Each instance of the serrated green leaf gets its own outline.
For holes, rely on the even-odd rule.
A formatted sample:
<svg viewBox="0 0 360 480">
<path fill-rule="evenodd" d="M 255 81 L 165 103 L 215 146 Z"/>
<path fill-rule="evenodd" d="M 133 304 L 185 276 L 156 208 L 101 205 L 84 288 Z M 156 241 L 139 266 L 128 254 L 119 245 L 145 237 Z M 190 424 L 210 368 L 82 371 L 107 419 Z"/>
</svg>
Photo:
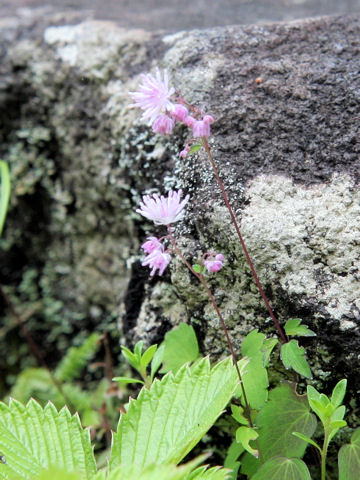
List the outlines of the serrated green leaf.
<svg viewBox="0 0 360 480">
<path fill-rule="evenodd" d="M 171 371 L 174 373 L 186 363 L 195 361 L 199 355 L 199 348 L 194 328 L 190 325 L 183 323 L 181 323 L 178 327 L 174 328 L 165 335 L 164 345 L 163 366 L 161 373 L 165 373 Z"/>
<path fill-rule="evenodd" d="M 297 395 L 294 385 L 286 383 L 270 391 L 269 400 L 260 411 L 255 421 L 255 425 L 259 434 L 258 442 L 261 453 L 264 460 L 268 460 L 273 457 L 279 455 L 283 455 L 287 457 L 302 457 L 307 446 L 305 442 L 293 435 L 293 432 L 298 432 L 309 437 L 313 435 L 317 424 L 315 416 L 310 412 L 306 395 Z M 260 467 L 260 461 L 246 455 L 242 460 L 242 472 L 249 475 L 253 474 Z"/>
<path fill-rule="evenodd" d="M 8 164 L 0 159 L 0 236 L 1 236 L 3 229 L 7 213 L 10 196 L 11 187 L 10 178 L 10 174 Z"/>
<path fill-rule="evenodd" d="M 309 471 L 305 463 L 301 460 L 297 458 L 287 458 L 280 456 L 271 459 L 266 462 L 265 463 L 252 478 L 252 480 L 311 480 Z"/>
<path fill-rule="evenodd" d="M 48 468 L 52 466 L 62 468 L 68 472 L 76 471 L 83 475 L 83 479 L 88 479 L 96 473 L 96 465 L 90 441 L 89 431 L 82 429 L 78 415 L 71 416 L 66 406 L 59 413 L 50 402 L 44 409 L 33 400 L 29 401 L 26 407 L 14 400 L 7 406 L 0 402 L 0 451 L 6 460 L 6 464 L 0 464 L 0 478 L 15 477 L 19 480 L 32 478 L 40 473 L 42 468 Z"/>
<path fill-rule="evenodd" d="M 360 464 L 360 429 L 357 429 L 353 434 L 351 439 L 351 443 L 346 445 L 342 446 L 339 452 L 338 458 L 339 474 L 339 480 L 359 480 Z"/>
<path fill-rule="evenodd" d="M 233 395 L 238 385 L 238 379 L 231 358 L 226 359 L 211 369 L 208 357 L 204 358 L 191 367 L 185 365 L 175 374 L 169 373 L 160 380 L 155 380 L 149 390 L 143 388 L 136 400 L 131 400 L 126 414 L 122 414 L 119 423 L 117 433 L 114 434 L 110 465 L 111 470 L 122 464 L 126 465 L 133 464 L 142 469 L 151 464 L 178 463 L 191 450 L 218 418 Z"/>
<path fill-rule="evenodd" d="M 242 344 L 242 355 L 249 358 L 249 361 L 245 368 L 243 375 L 242 373 L 243 382 L 248 402 L 253 409 L 258 410 L 264 405 L 268 397 L 268 393 L 267 389 L 269 385 L 267 371 L 264 366 L 262 349 L 265 338 L 265 335 L 260 333 L 256 330 L 254 330 L 247 335 Z"/>
<path fill-rule="evenodd" d="M 344 398 L 346 391 L 347 384 L 347 380 L 345 379 L 341 379 L 336 385 L 333 390 L 331 398 L 331 402 L 334 407 L 336 407 L 340 406 Z"/>
<path fill-rule="evenodd" d="M 78 377 L 83 369 L 96 352 L 99 346 L 100 335 L 97 333 L 93 333 L 87 338 L 81 346 L 77 347 L 71 347 L 56 369 L 55 372 L 55 377 L 61 382 L 74 380 Z"/>
<path fill-rule="evenodd" d="M 157 344 L 150 346 L 144 353 L 141 358 L 141 367 L 143 367 L 145 369 L 151 361 L 157 349 Z"/>
<path fill-rule="evenodd" d="M 309 437 L 298 432 L 293 432 L 293 435 L 301 439 L 317 448 L 320 452 L 322 450 L 320 446 L 314 441 Z"/>
<path fill-rule="evenodd" d="M 302 320 L 297 318 L 295 319 L 289 319 L 286 323 L 284 328 L 287 336 L 306 336 L 304 337 L 316 336 L 316 334 L 305 325 L 301 325 Z"/>
<path fill-rule="evenodd" d="M 137 383 L 144 384 L 144 381 L 130 377 L 124 377 L 118 376 L 120 377 L 114 377 L 112 380 L 117 383 L 125 385 L 131 383 Z"/>
<path fill-rule="evenodd" d="M 240 426 L 236 431 L 236 441 L 242 445 L 245 450 L 255 457 L 258 458 L 259 454 L 258 450 L 255 449 L 250 446 L 249 442 L 257 439 L 258 437 L 258 433 L 252 428 L 245 426 Z"/>
<path fill-rule="evenodd" d="M 311 371 L 305 356 L 305 349 L 299 346 L 298 341 L 294 340 L 288 342 L 283 344 L 281 348 L 281 359 L 283 363 L 286 368 L 291 368 L 301 375 L 307 378 L 312 378 Z"/>
</svg>

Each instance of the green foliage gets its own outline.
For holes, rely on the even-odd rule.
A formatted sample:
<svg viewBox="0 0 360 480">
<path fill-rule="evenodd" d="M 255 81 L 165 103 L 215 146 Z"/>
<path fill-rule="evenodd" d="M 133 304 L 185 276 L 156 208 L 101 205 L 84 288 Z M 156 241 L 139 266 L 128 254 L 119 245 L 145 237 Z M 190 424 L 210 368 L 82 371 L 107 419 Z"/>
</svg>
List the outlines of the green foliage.
<svg viewBox="0 0 360 480">
<path fill-rule="evenodd" d="M 189 154 L 191 154 L 195 153 L 203 147 L 202 143 L 195 143 L 197 144 L 193 144 L 190 148 Z"/>
<path fill-rule="evenodd" d="M 360 429 L 357 429 L 353 434 L 351 438 L 351 443 L 346 445 L 342 446 L 339 452 L 338 460 L 339 470 L 339 480 L 359 480 L 360 464 Z"/>
<path fill-rule="evenodd" d="M 163 368 L 161 369 L 161 373 L 166 373 L 171 370 L 174 373 L 182 367 L 186 363 L 195 361 L 199 356 L 199 348 L 194 328 L 190 325 L 183 323 L 177 327 L 168 332 L 165 336 L 164 344 L 163 363 Z"/>
<path fill-rule="evenodd" d="M 293 432 L 297 431 L 311 438 L 316 428 L 316 420 L 313 414 L 309 410 L 309 406 L 306 397 L 297 394 L 293 385 L 286 383 L 271 390 L 269 400 L 259 413 L 256 419 L 256 425 L 259 435 L 258 441 L 262 456 L 264 460 L 268 460 L 278 455 L 289 457 L 302 457 L 306 448 L 306 443 L 301 439 L 294 437 Z M 242 472 L 251 475 L 258 469 L 261 463 L 253 457 L 246 455 L 243 460 Z"/>
<path fill-rule="evenodd" d="M 55 377 L 61 386 L 61 393 L 54 383 L 48 370 L 44 368 L 30 368 L 26 369 L 18 375 L 17 380 L 11 391 L 11 397 L 25 404 L 32 397 L 36 398 L 39 403 L 43 406 L 49 401 L 53 403 L 57 409 L 62 408 L 67 402 L 71 402 L 71 405 L 80 416 L 83 425 L 88 426 L 98 426 L 102 421 L 101 416 L 98 411 L 105 402 L 109 408 L 111 400 L 106 397 L 106 390 L 110 387 L 109 382 L 105 379 L 101 381 L 96 389 L 90 392 L 82 388 L 73 382 L 86 365 L 91 357 L 95 354 L 99 344 L 99 334 L 95 333 L 88 337 L 82 345 L 78 347 L 71 348 L 55 371 Z M 69 380 L 64 383 L 65 379 Z"/>
<path fill-rule="evenodd" d="M 330 400 L 325 394 L 320 394 L 314 387 L 310 386 L 307 387 L 308 400 L 311 408 L 321 420 L 324 428 L 325 436 L 327 439 L 328 444 L 336 434 L 340 428 L 346 426 L 346 421 L 343 420 L 345 413 L 345 405 L 340 405 L 345 395 L 347 382 L 345 378 L 336 384 Z"/>
<path fill-rule="evenodd" d="M 0 236 L 1 236 L 4 225 L 9 203 L 11 186 L 10 179 L 10 175 L 8 165 L 5 161 L 0 160 Z"/>
<path fill-rule="evenodd" d="M 230 480 L 236 480 L 238 476 L 238 472 L 240 467 L 240 461 L 238 461 L 239 456 L 244 452 L 244 447 L 235 440 L 234 440 L 228 449 L 226 457 L 224 463 L 224 467 L 229 468 L 231 471 Z"/>
<path fill-rule="evenodd" d="M 26 407 L 14 399 L 8 406 L 0 402 L 0 450 L 7 463 L 0 464 L 0 478 L 16 477 L 18 480 L 31 478 L 40 473 L 42 468 L 47 468 L 51 466 L 58 466 L 69 472 L 77 471 L 82 474 L 84 479 L 90 479 L 96 472 L 96 466 L 88 431 L 82 429 L 78 415 L 72 416 L 65 406 L 59 413 L 54 406 L 50 403 L 43 409 L 36 401 L 30 400 Z"/>
<path fill-rule="evenodd" d="M 268 350 L 268 344 L 265 343 L 265 335 L 261 333 L 260 334 L 257 329 L 252 331 L 247 335 L 242 344 L 242 355 L 250 358 L 243 375 L 243 382 L 249 404 L 250 404 L 251 408 L 258 410 L 264 405 L 268 397 L 268 384 L 269 386 L 267 371 L 264 365 L 264 356 Z"/>
<path fill-rule="evenodd" d="M 71 347 L 56 369 L 55 372 L 55 377 L 62 382 L 66 381 L 70 382 L 79 376 L 81 372 L 96 352 L 98 348 L 100 336 L 98 333 L 93 333 L 87 338 L 81 346 L 77 347 Z"/>
<path fill-rule="evenodd" d="M 296 319 L 289 319 L 286 323 L 284 329 L 287 336 L 306 336 L 304 337 L 316 336 L 315 332 L 314 332 L 304 325 L 301 325 L 302 320 L 298 318 L 294 318 Z"/>
<path fill-rule="evenodd" d="M 133 378 L 132 382 L 130 377 L 115 377 L 113 380 L 123 384 L 130 383 L 143 383 L 147 386 L 151 385 L 152 377 L 149 378 L 147 374 L 147 368 L 153 358 L 155 354 L 157 349 L 157 345 L 151 345 L 142 355 L 143 344 L 144 344 L 143 340 L 136 343 L 134 348 L 134 352 L 123 346 L 121 347 L 123 355 L 131 366 L 137 371 L 142 378 L 143 382 Z"/>
<path fill-rule="evenodd" d="M 208 357 L 204 358 L 191 367 L 185 365 L 175 374 L 169 373 L 160 380 L 155 380 L 149 390 L 143 388 L 136 400 L 131 400 L 126 414 L 121 416 L 117 432 L 114 435 L 112 453 L 110 463 L 111 470 L 122 464 L 124 465 L 135 464 L 141 469 L 153 463 L 159 464 L 166 463 L 178 463 L 198 442 L 219 416 L 233 395 L 238 385 L 238 379 L 231 359 L 226 359 L 216 365 L 211 369 Z"/>
<path fill-rule="evenodd" d="M 303 461 L 297 458 L 288 458 L 281 456 L 268 460 L 258 471 L 252 478 L 252 480 L 311 480 L 310 474 L 306 465 Z"/>
<path fill-rule="evenodd" d="M 283 363 L 286 368 L 291 368 L 301 375 L 307 378 L 312 378 L 311 371 L 305 356 L 305 349 L 302 347 L 300 347 L 297 340 L 292 340 L 281 345 L 281 358 Z"/>
<path fill-rule="evenodd" d="M 254 429 L 246 426 L 240 426 L 236 431 L 236 441 L 241 444 L 244 449 L 245 450 L 255 457 L 258 458 L 259 454 L 258 450 L 255 450 L 255 449 L 251 447 L 249 442 L 257 439 L 259 435 Z"/>
</svg>

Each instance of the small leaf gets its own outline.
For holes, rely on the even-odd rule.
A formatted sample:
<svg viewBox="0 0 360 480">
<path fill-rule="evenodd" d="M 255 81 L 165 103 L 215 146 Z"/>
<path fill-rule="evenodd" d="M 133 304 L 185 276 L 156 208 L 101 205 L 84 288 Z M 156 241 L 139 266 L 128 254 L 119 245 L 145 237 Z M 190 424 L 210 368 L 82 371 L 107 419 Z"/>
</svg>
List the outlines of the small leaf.
<svg viewBox="0 0 360 480">
<path fill-rule="evenodd" d="M 242 425 L 244 425 L 248 426 L 249 422 L 249 420 L 243 415 L 244 411 L 244 409 L 240 406 L 239 406 L 232 404 L 231 406 L 232 414 L 233 418 L 239 423 Z"/>
<path fill-rule="evenodd" d="M 293 435 L 301 439 L 317 448 L 320 452 L 322 450 L 320 446 L 317 443 L 307 436 L 302 434 L 298 432 L 292 432 Z"/>
<path fill-rule="evenodd" d="M 134 351 L 134 353 L 137 357 L 139 359 L 141 358 L 144 342 L 141 340 L 135 344 Z"/>
<path fill-rule="evenodd" d="M 306 336 L 304 337 L 316 336 L 315 332 L 314 332 L 304 325 L 301 325 L 302 320 L 297 318 L 295 319 L 289 319 L 286 323 L 284 328 L 287 336 Z"/>
<path fill-rule="evenodd" d="M 202 148 L 203 145 L 200 143 L 196 143 L 198 144 L 193 144 L 190 149 L 189 152 L 189 154 L 191 154 L 195 153 Z"/>
<path fill-rule="evenodd" d="M 157 344 L 150 346 L 144 353 L 141 358 L 141 366 L 145 369 L 151 361 L 157 349 Z"/>
<path fill-rule="evenodd" d="M 311 371 L 309 366 L 305 357 L 305 349 L 299 346 L 298 341 L 292 340 L 283 344 L 281 348 L 281 358 L 283 363 L 286 368 L 291 368 L 301 375 L 307 378 L 312 378 Z"/>
<path fill-rule="evenodd" d="M 200 274 L 202 270 L 202 268 L 200 264 L 196 264 L 192 265 L 192 267 L 195 272 Z"/>
<path fill-rule="evenodd" d="M 162 364 L 165 347 L 164 343 L 162 343 L 158 348 L 155 353 L 151 363 L 151 381 L 153 381 L 153 379 L 156 373 Z"/>
<path fill-rule="evenodd" d="M 130 365 L 137 370 L 139 369 L 140 365 L 140 360 L 137 355 L 136 355 L 127 348 L 123 346 L 121 346 L 122 353 L 125 358 Z"/>
<path fill-rule="evenodd" d="M 346 445 L 342 446 L 339 452 L 338 458 L 339 474 L 339 480 L 359 480 L 360 464 L 360 429 L 357 429 L 353 434 L 351 439 L 351 443 Z"/>
<path fill-rule="evenodd" d="M 199 355 L 199 348 L 194 328 L 190 325 L 182 323 L 180 325 L 169 332 L 165 336 L 164 344 L 165 346 L 163 360 L 164 365 L 160 373 L 165 373 L 169 371 L 175 372 L 186 363 L 195 361 Z"/>
<path fill-rule="evenodd" d="M 306 465 L 302 460 L 295 458 L 288 458 L 279 456 L 266 461 L 252 478 L 252 480 L 311 480 L 309 471 Z"/>
<path fill-rule="evenodd" d="M 1 160 L 0 161 L 0 181 L 1 179 L 0 188 L 0 236 L 1 236 L 3 229 L 7 213 L 10 196 L 11 187 L 10 178 L 9 168 L 7 163 Z"/>
<path fill-rule="evenodd" d="M 334 388 L 332 394 L 331 398 L 331 402 L 334 407 L 336 407 L 340 406 L 344 398 L 346 391 L 347 384 L 347 380 L 345 379 L 341 379 Z"/>
<path fill-rule="evenodd" d="M 129 377 L 115 377 L 111 380 L 120 384 L 121 384 L 136 383 L 144 384 L 144 382 L 142 380 L 136 379 Z"/>
<path fill-rule="evenodd" d="M 273 338 L 268 338 L 270 339 L 265 339 L 263 345 L 261 349 L 263 356 L 263 363 L 266 368 L 269 364 L 270 356 L 273 350 L 278 343 L 278 340 Z"/>
<path fill-rule="evenodd" d="M 258 450 L 255 449 L 250 446 L 249 442 L 257 439 L 259 435 L 258 434 L 255 430 L 249 427 L 244 426 L 240 426 L 236 431 L 236 441 L 242 445 L 245 450 L 255 457 L 258 458 L 259 454 Z"/>
</svg>

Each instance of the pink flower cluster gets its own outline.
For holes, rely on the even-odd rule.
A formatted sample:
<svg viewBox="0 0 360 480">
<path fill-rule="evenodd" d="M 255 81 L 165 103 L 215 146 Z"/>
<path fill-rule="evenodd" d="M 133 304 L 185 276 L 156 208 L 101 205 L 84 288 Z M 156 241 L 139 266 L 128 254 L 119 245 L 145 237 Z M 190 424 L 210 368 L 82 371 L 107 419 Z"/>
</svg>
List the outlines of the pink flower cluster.
<svg viewBox="0 0 360 480">
<path fill-rule="evenodd" d="M 177 191 L 170 191 L 167 197 L 155 194 L 151 196 L 147 195 L 143 196 L 142 202 L 140 204 L 140 208 L 136 210 L 140 214 L 153 222 L 157 225 L 164 225 L 168 226 L 182 219 L 184 212 L 184 208 L 189 200 L 189 194 L 181 201 L 182 190 Z M 147 255 L 141 265 L 148 266 L 151 268 L 150 276 L 153 276 L 157 270 L 160 277 L 164 272 L 171 259 L 170 255 L 165 249 L 160 239 L 152 236 L 146 239 L 148 240 L 141 247 Z"/>
<path fill-rule="evenodd" d="M 225 257 L 221 254 L 210 254 L 207 260 L 204 261 L 204 264 L 209 273 L 212 273 L 220 271 L 223 266 L 224 258 Z"/>
<path fill-rule="evenodd" d="M 195 116 L 190 115 L 187 107 L 181 103 L 173 103 L 172 97 L 175 92 L 174 88 L 169 86 L 168 72 L 165 69 L 162 77 L 158 68 L 154 77 L 152 74 L 142 75 L 142 81 L 137 92 L 129 92 L 135 102 L 129 106 L 133 107 L 137 107 L 143 110 L 142 118 L 148 121 L 152 126 L 152 130 L 156 133 L 167 135 L 171 134 L 177 121 L 183 123 L 187 126 L 192 129 L 194 138 L 210 137 L 210 125 L 214 122 L 214 118 L 210 115 L 204 115 L 198 110 L 193 109 L 195 112 Z M 185 158 L 187 152 L 185 148 L 180 155 Z"/>
</svg>

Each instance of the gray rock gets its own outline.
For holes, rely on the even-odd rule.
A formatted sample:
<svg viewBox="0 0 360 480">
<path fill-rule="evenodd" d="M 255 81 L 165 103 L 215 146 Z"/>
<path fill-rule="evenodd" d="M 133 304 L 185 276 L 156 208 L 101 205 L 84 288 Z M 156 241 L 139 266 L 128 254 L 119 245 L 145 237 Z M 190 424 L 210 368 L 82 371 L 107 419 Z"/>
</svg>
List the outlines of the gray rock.
<svg viewBox="0 0 360 480">
<path fill-rule="evenodd" d="M 359 74 L 359 17 L 324 18 L 284 24 L 218 28 L 166 35 L 135 30 L 124 30 L 108 22 L 74 22 L 44 14 L 40 18 L 4 20 L 0 34 L 3 47 L 0 74 L 1 156 L 12 165 L 13 195 L 0 256 L 2 281 L 17 301 L 20 314 L 29 319 L 29 326 L 48 352 L 66 350 L 73 335 L 78 343 L 91 329 L 108 330 L 117 340 L 119 324 L 125 342 L 130 344 L 141 338 L 148 343 L 159 341 L 169 327 L 190 319 L 196 326 L 204 351 L 220 356 L 228 352 L 221 330 L 205 294 L 176 258 L 164 277 L 148 280 L 148 271 L 141 267 L 139 245 L 146 235 L 161 232 L 134 213 L 142 194 L 182 188 L 192 196 L 185 220 L 175 227 L 179 242 L 189 261 L 195 261 L 206 250 L 223 251 L 227 266 L 209 281 L 226 319 L 237 350 L 245 333 L 254 328 L 275 333 L 249 271 L 204 152 L 200 152 L 184 160 L 177 156 L 188 134 L 181 125 L 170 139 L 155 135 L 138 118 L 138 112 L 130 109 L 128 92 L 135 89 L 141 73 L 167 67 L 173 82 L 188 100 L 215 116 L 211 146 L 254 263 L 273 307 L 283 324 L 288 318 L 300 317 L 318 336 L 305 341 L 316 378 L 332 384 L 345 374 L 349 379 L 351 396 L 358 392 L 360 302 L 359 263 L 359 121 L 360 85 Z M 7 362 L 1 360 L 0 371 L 16 370 L 20 357 L 9 350 L 16 337 L 9 315 L 0 340 Z"/>
</svg>

